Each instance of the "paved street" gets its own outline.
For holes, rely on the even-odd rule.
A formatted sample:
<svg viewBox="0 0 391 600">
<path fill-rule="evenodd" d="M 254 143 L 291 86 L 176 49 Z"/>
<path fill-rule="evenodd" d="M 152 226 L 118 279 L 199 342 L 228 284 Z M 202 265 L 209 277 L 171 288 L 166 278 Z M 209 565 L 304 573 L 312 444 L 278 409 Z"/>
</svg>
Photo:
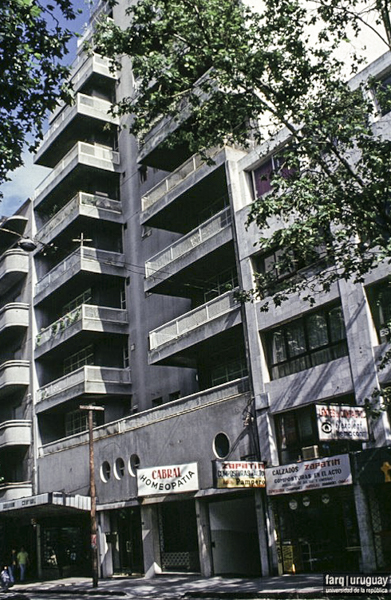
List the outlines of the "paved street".
<svg viewBox="0 0 391 600">
<path fill-rule="evenodd" d="M 215 577 L 206 579 L 195 576 L 171 575 L 157 577 L 149 579 L 143 578 L 114 578 L 107 580 L 100 580 L 97 589 L 92 588 L 91 580 L 84 578 L 71 578 L 47 582 L 26 583 L 25 585 L 15 585 L 4 598 L 8 597 L 13 600 L 55 600 L 59 599 L 64 600 L 79 598 L 100 598 L 104 600 L 119 598 L 150 600 L 158 600 L 185 598 L 228 598 L 233 599 L 248 598 L 295 598 L 299 597 L 314 598 L 321 598 L 323 594 L 323 579 L 321 575 L 292 576 L 286 575 L 281 577 L 248 579 Z"/>
</svg>

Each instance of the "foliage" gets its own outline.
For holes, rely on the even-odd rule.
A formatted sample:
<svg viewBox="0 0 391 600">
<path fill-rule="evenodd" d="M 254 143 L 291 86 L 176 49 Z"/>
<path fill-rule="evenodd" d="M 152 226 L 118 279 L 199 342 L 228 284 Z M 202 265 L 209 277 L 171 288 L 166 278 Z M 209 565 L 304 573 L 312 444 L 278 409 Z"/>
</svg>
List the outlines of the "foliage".
<svg viewBox="0 0 391 600">
<path fill-rule="evenodd" d="M 42 136 L 42 127 L 48 111 L 52 111 L 60 101 L 69 99 L 69 91 L 64 84 L 70 70 L 61 64 L 61 60 L 67 53 L 67 44 L 73 34 L 59 23 L 59 18 L 70 20 L 75 19 L 75 13 L 70 0 L 53 0 L 53 4 L 43 0 L 2 0 L 0 7 L 0 75 L 1 81 L 0 124 L 0 184 L 9 179 L 7 174 L 23 164 L 22 152 L 26 144 L 30 151 L 34 150 Z"/>
<path fill-rule="evenodd" d="M 354 51 L 350 57 L 350 72 L 346 73 L 345 61 L 338 58 L 338 51 L 347 47 L 346 30 L 359 39 L 367 12 L 376 16 L 375 28 L 382 22 L 389 26 L 387 3 L 352 0 L 321 0 L 303 3 L 298 0 L 265 0 L 259 13 L 234 0 L 142 0 L 127 10 L 129 22 L 125 28 L 102 21 L 95 36 L 99 51 L 113 59 L 125 55 L 131 57 L 136 83 L 135 96 L 121 99 L 114 109 L 118 115 L 133 114 L 130 131 L 142 140 L 153 124 L 164 115 L 182 124 L 166 143 L 186 142 L 190 152 L 204 154 L 208 148 L 226 144 L 238 144 L 246 148 L 261 144 L 260 158 L 279 140 L 280 168 L 272 174 L 271 192 L 254 201 L 248 223 L 255 222 L 263 234 L 259 242 L 262 253 L 280 247 L 279 271 L 297 271 L 297 265 L 312 262 L 322 246 L 322 268 L 289 278 L 281 291 L 274 292 L 274 303 L 279 304 L 291 291 L 305 289 L 311 302 L 318 290 L 328 289 L 340 276 L 358 281 L 381 260 L 391 256 L 390 170 L 391 164 L 391 141 L 377 134 L 370 123 L 376 109 L 372 101 L 374 90 L 383 95 L 382 102 L 389 106 L 389 93 L 372 80 L 353 89 L 344 81 L 361 67 L 362 61 Z M 270 296 L 270 274 L 259 273 L 254 289 L 243 293 L 246 298 Z"/>
</svg>

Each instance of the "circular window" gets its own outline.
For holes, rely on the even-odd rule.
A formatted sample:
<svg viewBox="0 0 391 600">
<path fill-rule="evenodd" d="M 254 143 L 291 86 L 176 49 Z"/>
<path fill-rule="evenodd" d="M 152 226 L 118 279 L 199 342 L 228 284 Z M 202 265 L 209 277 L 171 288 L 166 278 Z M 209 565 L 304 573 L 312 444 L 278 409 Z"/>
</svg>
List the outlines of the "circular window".
<svg viewBox="0 0 391 600">
<path fill-rule="evenodd" d="M 214 439 L 213 446 L 213 450 L 215 455 L 219 458 L 225 458 L 229 454 L 230 448 L 230 440 L 226 434 L 221 432 L 216 435 Z"/>
<path fill-rule="evenodd" d="M 104 461 L 101 466 L 100 471 L 100 476 L 102 481 L 106 483 L 110 479 L 111 475 L 111 467 L 109 462 L 108 461 Z"/>
<path fill-rule="evenodd" d="M 125 473 L 125 464 L 123 459 L 121 458 L 117 458 L 114 465 L 114 476 L 119 480 L 123 478 Z"/>
<path fill-rule="evenodd" d="M 129 464 L 128 466 L 130 475 L 134 477 L 136 477 L 137 469 L 139 468 L 140 464 L 140 459 L 138 455 L 136 454 L 132 454 L 129 460 Z"/>
</svg>

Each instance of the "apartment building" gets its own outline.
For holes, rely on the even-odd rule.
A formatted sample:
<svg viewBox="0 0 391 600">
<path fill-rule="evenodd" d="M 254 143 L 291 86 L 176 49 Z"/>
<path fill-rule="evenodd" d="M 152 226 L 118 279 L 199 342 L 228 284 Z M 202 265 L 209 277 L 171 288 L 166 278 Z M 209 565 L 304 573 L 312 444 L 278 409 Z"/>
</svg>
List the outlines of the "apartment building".
<svg viewBox="0 0 391 600">
<path fill-rule="evenodd" d="M 254 272 L 273 268 L 274 255 L 262 256 L 255 245 L 260 232 L 244 226 L 253 198 L 268 192 L 265 174 L 273 169 L 273 156 L 284 140 L 277 139 L 266 160 L 258 147 L 250 151 L 229 147 L 213 149 L 211 166 L 181 148 L 166 150 L 164 143 L 178 124 L 163 119 L 152 127 L 141 148 L 109 109 L 114 99 L 133 93 L 134 83 L 129 64 L 116 74 L 103 57 L 85 54 L 82 45 L 72 70 L 75 104 L 57 109 L 34 160 L 52 169 L 24 209 L 37 246 L 30 271 L 27 266 L 28 256 L 14 249 L 1 255 L 3 265 L 16 253 L 21 274 L 5 280 L 11 266 L 0 272 L 1 310 L 6 316 L 16 302 L 25 302 L 15 325 L 0 328 L 16 351 L 6 354 L 0 367 L 6 382 L 1 384 L 4 439 L 18 427 L 18 433 L 1 447 L 0 465 L 18 463 L 0 488 L 0 520 L 5 548 L 28 539 L 33 572 L 40 577 L 90 573 L 89 476 L 87 416 L 81 405 L 94 404 L 105 409 L 95 413 L 94 442 L 100 576 L 174 572 L 252 576 L 300 572 L 319 572 L 345 568 L 351 571 L 385 569 L 391 565 L 391 522 L 388 509 L 391 491 L 391 446 L 390 415 L 384 412 L 374 421 L 367 420 L 362 403 L 378 383 L 391 380 L 390 366 L 380 371 L 377 360 L 389 343 L 384 328 L 390 315 L 389 266 L 385 265 L 368 275 L 364 285 L 341 281 L 320 296 L 313 308 L 297 294 L 281 305 L 261 313 L 259 303 L 239 303 L 234 290 L 252 288 Z M 391 68 L 391 55 L 386 54 L 358 77 L 387 78 Z M 374 127 L 390 132 L 390 114 L 379 113 Z M 110 13 L 117 22 L 124 18 L 121 2 Z M 6 374 L 17 366 L 17 383 Z M 30 297 L 33 310 L 27 319 Z M 22 337 L 28 350 L 20 350 Z"/>
</svg>

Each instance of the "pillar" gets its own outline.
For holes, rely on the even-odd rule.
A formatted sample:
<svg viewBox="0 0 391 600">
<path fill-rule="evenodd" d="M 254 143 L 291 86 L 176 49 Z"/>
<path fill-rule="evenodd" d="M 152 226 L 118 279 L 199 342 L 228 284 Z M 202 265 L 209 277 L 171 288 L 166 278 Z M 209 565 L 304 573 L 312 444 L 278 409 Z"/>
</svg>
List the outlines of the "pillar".
<svg viewBox="0 0 391 600">
<path fill-rule="evenodd" d="M 197 522 L 197 527 L 199 550 L 199 554 L 201 573 L 203 577 L 207 578 L 213 576 L 213 564 L 209 517 L 209 508 L 207 502 L 196 499 L 195 503 Z"/>
<path fill-rule="evenodd" d="M 142 535 L 143 545 L 144 569 L 146 579 L 161 573 L 160 546 L 159 539 L 158 514 L 157 505 L 143 505 L 141 509 Z"/>
</svg>

